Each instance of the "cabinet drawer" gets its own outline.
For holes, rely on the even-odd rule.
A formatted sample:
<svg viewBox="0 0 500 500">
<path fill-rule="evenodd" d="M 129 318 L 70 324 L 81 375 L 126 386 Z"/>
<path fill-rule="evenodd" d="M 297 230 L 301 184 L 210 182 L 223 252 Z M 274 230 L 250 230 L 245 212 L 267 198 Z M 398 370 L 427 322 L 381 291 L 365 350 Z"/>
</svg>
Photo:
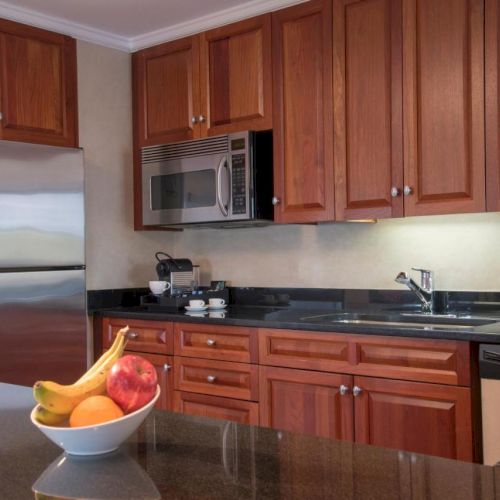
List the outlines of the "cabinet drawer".
<svg viewBox="0 0 500 500">
<path fill-rule="evenodd" d="M 175 324 L 174 349 L 175 355 L 182 356 L 240 362 L 247 363 L 257 363 L 258 359 L 258 353 L 257 330 L 249 328 L 239 327 L 228 327 L 216 325 L 190 324 Z"/>
<path fill-rule="evenodd" d="M 464 386 L 470 386 L 470 342 L 426 339 L 414 339 L 373 335 L 325 333 L 283 330 L 259 329 L 259 353 L 260 363 L 265 365 L 326 371 L 381 377 Z"/>
<path fill-rule="evenodd" d="M 175 391 L 174 398 L 174 410 L 183 413 L 191 415 L 208 417 L 217 419 L 228 420 L 244 424 L 255 425 L 259 425 L 259 414 L 258 403 L 207 395 L 179 391 Z"/>
<path fill-rule="evenodd" d="M 145 352 L 156 354 L 173 354 L 173 323 L 120 318 L 104 318 L 102 322 L 103 334 L 103 348 L 106 349 L 110 347 L 117 332 L 125 326 L 129 325 L 129 340 L 127 344 L 127 351 Z"/>
<path fill-rule="evenodd" d="M 454 385 L 470 386 L 470 344 L 467 342 L 424 339 L 406 339 L 394 337 L 366 336 L 355 336 L 356 349 L 355 366 L 352 373 L 362 375 Z"/>
<path fill-rule="evenodd" d="M 179 357 L 174 357 L 175 375 L 175 389 L 179 390 L 246 400 L 258 401 L 258 366 L 239 363 Z"/>
<path fill-rule="evenodd" d="M 261 364 L 266 365 L 305 369 L 311 369 L 325 371 L 339 371 L 343 366 L 347 371 L 349 364 L 349 336 L 346 335 L 297 331 L 269 329 L 259 329 L 259 356 Z"/>
</svg>

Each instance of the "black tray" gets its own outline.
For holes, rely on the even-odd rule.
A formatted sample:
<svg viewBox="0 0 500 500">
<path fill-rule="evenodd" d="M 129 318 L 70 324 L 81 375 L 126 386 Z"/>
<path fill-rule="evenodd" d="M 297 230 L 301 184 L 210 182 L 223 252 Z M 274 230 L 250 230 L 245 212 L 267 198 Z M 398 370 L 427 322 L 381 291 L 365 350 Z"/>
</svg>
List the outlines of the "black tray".
<svg viewBox="0 0 500 500">
<path fill-rule="evenodd" d="M 166 294 L 162 295 L 152 295 L 152 294 L 141 296 L 140 301 L 141 305 L 152 311 L 178 311 L 189 305 L 189 300 L 204 300 L 207 305 L 210 298 L 220 298 L 225 300 L 227 305 L 229 301 L 229 290 L 227 289 L 218 291 L 210 290 L 200 290 L 195 293 L 186 293 L 181 295 L 171 296 Z"/>
</svg>

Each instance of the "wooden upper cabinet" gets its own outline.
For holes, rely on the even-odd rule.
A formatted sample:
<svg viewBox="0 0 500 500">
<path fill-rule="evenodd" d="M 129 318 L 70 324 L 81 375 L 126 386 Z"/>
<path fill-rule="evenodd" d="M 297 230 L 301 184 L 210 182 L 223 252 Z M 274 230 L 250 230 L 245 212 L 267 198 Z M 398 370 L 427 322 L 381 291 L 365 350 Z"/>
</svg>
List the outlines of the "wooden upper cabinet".
<svg viewBox="0 0 500 500">
<path fill-rule="evenodd" d="M 199 40 L 198 36 L 194 36 L 156 46 L 133 54 L 132 62 L 133 66 L 134 109 L 137 144 L 143 146 L 193 139 L 199 136 L 199 128 L 195 124 L 193 118 L 200 107 L 199 90 Z"/>
<path fill-rule="evenodd" d="M 236 23 L 204 33 L 139 51 L 133 55 L 134 106 L 136 145 L 140 147 L 186 140 L 244 130 L 262 130 L 272 128 L 271 39 L 271 15 L 269 14 Z"/>
<path fill-rule="evenodd" d="M 403 0 L 403 62 L 404 126 L 405 136 L 404 140 L 405 184 L 412 192 L 405 197 L 405 215 L 421 215 L 485 211 L 484 60 L 484 0 Z"/>
<path fill-rule="evenodd" d="M 274 159 L 275 211 L 275 221 L 280 222 L 309 222 L 334 220 L 333 140 L 332 67 L 332 0 L 314 0 L 273 13 L 273 57 Z"/>
<path fill-rule="evenodd" d="M 201 56 L 200 60 L 201 74 L 201 121 L 202 135 L 214 135 L 245 130 L 264 130 L 272 128 L 272 85 L 271 52 L 271 13 L 205 32 L 201 34 Z"/>
<path fill-rule="evenodd" d="M 402 197 L 403 175 L 402 80 L 402 24 L 401 0 L 333 0 L 333 34 L 334 144 L 336 220 L 371 218 L 398 217 L 403 216 L 403 201 Z"/>
<path fill-rule="evenodd" d="M 76 41 L 70 37 L 13 22 L 0 19 L 0 111 L 2 115 L 0 122 L 0 139 L 61 146 L 78 147 L 76 75 Z"/>
<path fill-rule="evenodd" d="M 486 114 L 486 143 L 487 207 L 488 211 L 500 211 L 500 102 L 499 98 L 500 88 L 499 72 L 500 66 L 500 8 L 498 0 L 486 0 L 485 9 L 485 66 L 486 80 L 485 84 Z"/>
</svg>

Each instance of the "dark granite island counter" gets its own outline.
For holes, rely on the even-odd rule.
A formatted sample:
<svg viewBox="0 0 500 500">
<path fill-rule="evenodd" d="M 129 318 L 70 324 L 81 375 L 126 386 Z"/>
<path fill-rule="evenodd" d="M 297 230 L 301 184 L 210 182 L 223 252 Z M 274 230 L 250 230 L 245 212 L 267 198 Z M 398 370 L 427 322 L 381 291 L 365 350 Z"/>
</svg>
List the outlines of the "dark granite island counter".
<svg viewBox="0 0 500 500">
<path fill-rule="evenodd" d="M 165 412 L 153 412 L 138 431 L 116 452 L 98 457 L 81 458 L 68 456 L 44 437 L 30 422 L 29 415 L 33 402 L 30 389 L 0 383 L 0 497 L 9 500 L 36 498 L 121 499 L 189 498 L 198 499 L 253 498 L 257 499 L 274 498 L 385 499 L 475 499 L 500 499 L 500 469 L 345 442 L 315 438 L 267 429 Z"/>
</svg>

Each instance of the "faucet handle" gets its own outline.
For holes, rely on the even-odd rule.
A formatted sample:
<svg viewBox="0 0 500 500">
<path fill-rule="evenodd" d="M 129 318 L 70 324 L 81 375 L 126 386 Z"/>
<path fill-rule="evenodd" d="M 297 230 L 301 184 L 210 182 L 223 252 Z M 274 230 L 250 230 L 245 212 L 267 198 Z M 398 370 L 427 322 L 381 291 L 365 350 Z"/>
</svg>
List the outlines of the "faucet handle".
<svg viewBox="0 0 500 500">
<path fill-rule="evenodd" d="M 429 292 L 432 292 L 433 288 L 433 272 L 430 270 L 423 269 L 417 268 L 413 268 L 411 269 L 421 273 L 421 287 L 425 290 Z"/>
</svg>

